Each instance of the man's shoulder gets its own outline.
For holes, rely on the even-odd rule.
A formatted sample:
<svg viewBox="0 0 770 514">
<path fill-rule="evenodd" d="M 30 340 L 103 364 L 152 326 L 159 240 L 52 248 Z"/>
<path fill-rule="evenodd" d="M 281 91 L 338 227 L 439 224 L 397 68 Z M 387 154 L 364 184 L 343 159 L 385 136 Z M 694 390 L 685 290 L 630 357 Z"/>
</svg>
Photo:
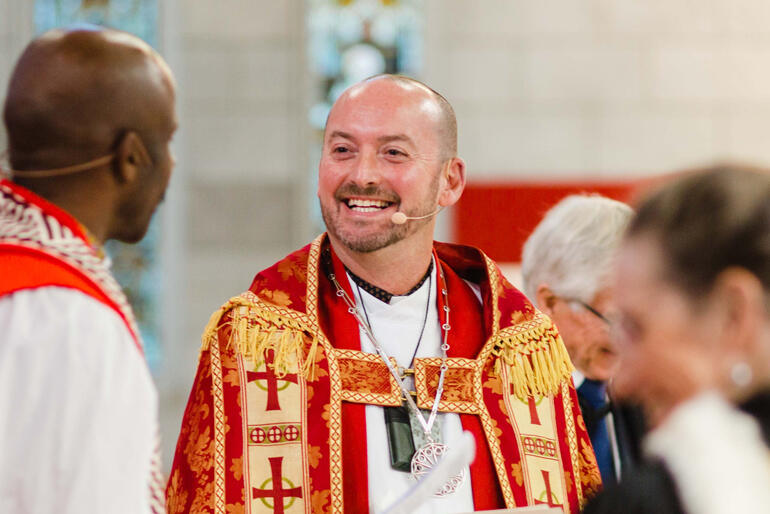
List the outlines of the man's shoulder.
<svg viewBox="0 0 770 514">
<path fill-rule="evenodd" d="M 5 271 L 0 277 L 0 298 L 18 291 L 31 290 L 43 287 L 56 286 L 76 290 L 106 304 L 110 303 L 102 288 L 90 277 L 74 264 L 66 261 L 59 256 L 42 248 L 0 242 L 0 267 Z"/>
<path fill-rule="evenodd" d="M 42 345 L 53 346 L 70 343 L 74 348 L 97 340 L 99 348 L 110 349 L 117 345 L 122 348 L 124 341 L 129 341 L 132 351 L 134 346 L 133 337 L 122 319 L 115 310 L 82 291 L 68 287 L 54 286 L 47 286 L 31 289 L 22 289 L 0 297 L 0 324 L 4 327 L 6 338 L 14 344 L 33 344 L 38 347 Z"/>
<path fill-rule="evenodd" d="M 317 280 L 317 269 L 319 243 L 314 242 L 289 254 L 269 267 L 262 270 L 256 274 L 248 290 L 263 301 L 282 307 L 287 307 L 297 310 L 304 311 L 305 296 L 309 281 Z"/>
<path fill-rule="evenodd" d="M 516 287 L 509 281 L 496 262 L 484 253 L 481 249 L 471 246 L 449 243 L 435 242 L 434 246 L 439 257 L 443 261 L 464 280 L 479 287 L 484 304 L 495 303 L 495 308 L 499 310 L 502 317 L 503 326 L 514 325 L 534 319 L 538 313 L 528 298 Z"/>
</svg>

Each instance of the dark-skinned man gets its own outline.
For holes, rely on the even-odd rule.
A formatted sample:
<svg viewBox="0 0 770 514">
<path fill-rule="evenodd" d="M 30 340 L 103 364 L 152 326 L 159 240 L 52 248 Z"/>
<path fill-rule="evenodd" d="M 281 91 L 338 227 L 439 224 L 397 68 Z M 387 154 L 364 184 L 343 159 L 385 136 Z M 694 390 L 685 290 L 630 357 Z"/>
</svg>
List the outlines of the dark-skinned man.
<svg viewBox="0 0 770 514">
<path fill-rule="evenodd" d="M 142 352 L 142 345 L 129 304 L 112 276 L 101 246 L 108 238 L 134 243 L 143 237 L 168 184 L 174 161 L 168 146 L 176 127 L 174 80 L 166 64 L 148 45 L 127 33 L 97 28 L 49 31 L 32 42 L 19 58 L 10 81 L 4 109 L 10 167 L 0 185 L 0 324 L 4 333 L 0 345 L 0 512 L 143 513 L 164 511 L 158 452 L 157 394 Z"/>
<path fill-rule="evenodd" d="M 257 275 L 249 291 L 228 301 L 212 318 L 204 334 L 204 345 L 185 416 L 167 491 L 170 512 L 349 513 L 381 512 L 408 491 L 443 451 L 460 446 L 464 429 L 472 434 L 477 450 L 475 460 L 441 486 L 442 497 L 431 497 L 412 514 L 462 512 L 538 504 L 558 505 L 573 514 L 601 481 L 580 415 L 568 355 L 553 325 L 501 276 L 495 264 L 477 249 L 433 242 L 436 212 L 457 202 L 465 186 L 465 163 L 457 155 L 457 130 L 454 112 L 445 98 L 416 80 L 386 74 L 352 86 L 335 102 L 327 121 L 320 164 L 318 196 L 328 233 Z"/>
</svg>

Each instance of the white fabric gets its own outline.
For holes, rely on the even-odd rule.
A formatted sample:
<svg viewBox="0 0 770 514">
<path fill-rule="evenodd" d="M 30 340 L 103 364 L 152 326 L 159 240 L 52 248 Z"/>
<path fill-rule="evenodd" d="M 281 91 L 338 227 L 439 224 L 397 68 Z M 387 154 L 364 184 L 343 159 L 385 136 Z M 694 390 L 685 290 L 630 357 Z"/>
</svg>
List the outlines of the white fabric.
<svg viewBox="0 0 770 514">
<path fill-rule="evenodd" d="M 0 429 L 0 513 L 32 513 L 149 513 L 149 481 L 157 424 L 157 394 L 145 362 L 123 321 L 113 310 L 79 291 L 54 286 L 17 292 L 0 299 Z"/>
<path fill-rule="evenodd" d="M 436 302 L 436 265 L 430 277 L 417 291 L 408 296 L 394 296 L 389 305 L 355 286 L 354 282 L 350 279 L 357 305 L 364 305 L 374 334 L 389 356 L 394 357 L 401 367 L 409 367 L 425 317 L 426 305 L 429 301 L 429 309 L 424 333 L 416 357 L 436 357 L 441 355 L 442 332 L 440 327 Z M 393 470 L 390 465 L 390 456 L 383 407 L 368 404 L 365 408 L 367 435 L 367 447 L 369 495 L 370 509 L 373 513 L 381 512 L 401 497 L 415 483 L 409 473 Z M 414 514 L 444 514 L 474 511 L 469 469 L 465 468 L 465 484 L 455 493 L 441 498 L 435 497 L 421 506 Z M 450 446 L 462 435 L 462 427 L 459 415 L 451 413 L 439 413 L 436 423 L 440 423 L 443 441 Z M 376 353 L 373 345 L 361 329 L 360 334 L 362 350 L 369 353 Z M 413 390 L 413 381 L 409 377 L 408 387 Z"/>
<path fill-rule="evenodd" d="M 646 452 L 663 460 L 674 478 L 685 510 L 692 514 L 770 513 L 770 455 L 762 440 L 759 428 L 754 419 L 732 407 L 716 393 L 710 392 L 700 395 L 680 405 L 664 422 L 647 436 L 644 443 Z"/>
</svg>

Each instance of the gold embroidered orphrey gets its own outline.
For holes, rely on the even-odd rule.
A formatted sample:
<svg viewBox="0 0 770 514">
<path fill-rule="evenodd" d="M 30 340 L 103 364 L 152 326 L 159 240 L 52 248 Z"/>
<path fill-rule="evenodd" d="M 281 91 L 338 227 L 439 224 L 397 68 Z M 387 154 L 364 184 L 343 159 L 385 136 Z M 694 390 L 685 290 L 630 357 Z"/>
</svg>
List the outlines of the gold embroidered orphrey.
<svg viewBox="0 0 770 514">
<path fill-rule="evenodd" d="M 319 260 L 323 234 L 310 245 L 307 256 L 305 313 L 274 302 L 249 291 L 231 299 L 213 315 L 203 334 L 202 354 L 210 352 L 214 425 L 214 512 L 225 514 L 229 506 L 225 497 L 227 432 L 237 427 L 228 426 L 225 403 L 222 349 L 236 356 L 243 441 L 241 469 L 246 512 L 343 512 L 342 401 L 389 406 L 401 405 L 401 391 L 382 360 L 371 354 L 335 348 L 321 329 L 318 312 Z M 514 314 L 502 330 L 499 303 L 503 280 L 495 264 L 482 254 L 492 297 L 491 334 L 476 358 L 447 358 L 444 391 L 437 406 L 438 411 L 478 415 L 505 504 L 508 508 L 542 503 L 562 506 L 565 512 L 578 513 L 588 495 L 600 488 L 600 480 L 570 378 L 572 367 L 561 339 L 549 319 L 537 311 L 519 321 Z M 415 359 L 415 384 L 419 408 L 433 407 L 442 358 Z M 328 384 L 328 401 L 322 417 L 328 432 L 327 446 L 318 448 L 308 442 L 308 403 L 320 390 L 316 384 Z M 328 489 L 317 490 L 312 482 L 322 463 L 328 467 Z M 231 330 L 227 341 L 219 341 L 219 332 L 226 324 Z M 485 401 L 485 397 L 500 397 L 500 403 Z M 369 379 L 361 380 L 363 369 Z"/>
</svg>

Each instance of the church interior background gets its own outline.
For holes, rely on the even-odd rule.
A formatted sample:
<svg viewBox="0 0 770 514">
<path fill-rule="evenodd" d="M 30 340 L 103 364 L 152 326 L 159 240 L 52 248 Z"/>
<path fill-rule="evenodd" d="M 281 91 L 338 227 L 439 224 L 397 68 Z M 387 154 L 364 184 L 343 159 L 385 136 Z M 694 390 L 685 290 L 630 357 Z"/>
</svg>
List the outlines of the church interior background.
<svg viewBox="0 0 770 514">
<path fill-rule="evenodd" d="M 635 184 L 663 173 L 727 158 L 764 165 L 770 162 L 770 4 L 764 0 L 537 0 L 284 0 L 197 0 L 3 0 L 0 4 L 0 100 L 14 62 L 31 37 L 51 27 L 86 22 L 118 27 L 143 37 L 164 55 L 177 76 L 180 129 L 174 143 L 178 163 L 167 199 L 153 223 L 150 236 L 140 247 L 110 246 L 116 272 L 140 317 L 151 366 L 160 391 L 165 464 L 168 470 L 197 359 L 200 332 L 211 314 L 222 302 L 246 289 L 255 273 L 309 240 L 323 228 L 315 201 L 315 176 L 323 121 L 333 100 L 349 83 L 382 71 L 403 73 L 421 79 L 445 95 L 457 110 L 460 154 L 468 165 L 469 188 L 460 204 L 439 216 L 438 239 L 477 244 L 503 263 L 514 278 L 520 244 L 545 210 L 560 197 L 575 190 L 596 191 L 626 199 Z M 5 149 L 5 136 L 0 127 L 0 149 Z"/>
</svg>

